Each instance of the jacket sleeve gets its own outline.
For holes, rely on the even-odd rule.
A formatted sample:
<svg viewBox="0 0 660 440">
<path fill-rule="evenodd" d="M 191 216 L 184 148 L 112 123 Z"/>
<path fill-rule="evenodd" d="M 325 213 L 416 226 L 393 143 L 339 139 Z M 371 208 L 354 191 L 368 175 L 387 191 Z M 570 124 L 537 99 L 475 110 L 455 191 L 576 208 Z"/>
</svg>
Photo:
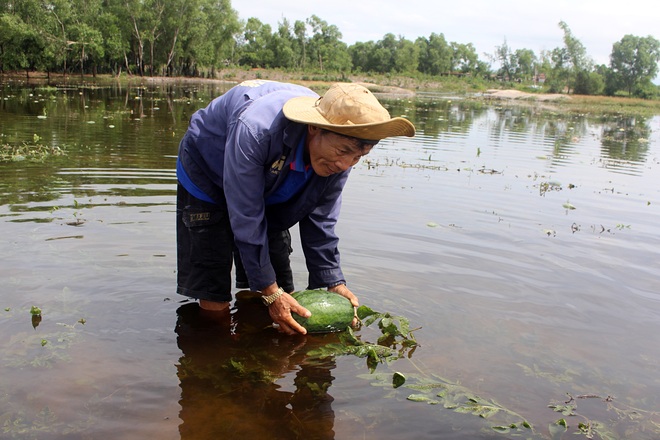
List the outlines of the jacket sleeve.
<svg viewBox="0 0 660 440">
<path fill-rule="evenodd" d="M 345 171 L 330 182 L 316 208 L 299 222 L 300 235 L 309 275 L 309 283 L 308 288 L 312 289 L 326 287 L 346 282 L 340 266 L 340 256 L 338 248 L 339 239 L 335 232 L 335 227 L 339 216 L 341 205 L 341 194 L 348 177 L 350 171 Z"/>
<path fill-rule="evenodd" d="M 267 236 L 267 227 L 264 198 L 265 184 L 264 168 L 268 160 L 268 152 L 267 141 L 257 139 L 248 127 L 239 119 L 228 131 L 224 165 L 223 184 L 231 224 L 236 245 L 238 249 L 250 283 L 250 289 L 261 290 L 275 282 L 276 276 L 270 261 Z"/>
</svg>

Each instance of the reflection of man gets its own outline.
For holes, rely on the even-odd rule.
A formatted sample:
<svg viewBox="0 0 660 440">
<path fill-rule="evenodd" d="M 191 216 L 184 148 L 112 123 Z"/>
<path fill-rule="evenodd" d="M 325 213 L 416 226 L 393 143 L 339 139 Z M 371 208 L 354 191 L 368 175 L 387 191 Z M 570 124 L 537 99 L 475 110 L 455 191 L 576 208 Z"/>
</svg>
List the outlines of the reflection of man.
<svg viewBox="0 0 660 440">
<path fill-rule="evenodd" d="M 334 413 L 331 406 L 332 398 L 327 391 L 333 379 L 330 371 L 335 368 L 334 359 L 314 360 L 313 365 L 307 362 L 305 354 L 313 343 L 313 338 L 286 337 L 267 327 L 273 322 L 261 303 L 237 298 L 235 310 L 222 312 L 223 316 L 203 310 L 197 303 L 189 303 L 179 307 L 176 329 L 178 345 L 182 352 L 178 368 L 181 389 L 180 434 L 182 439 L 206 439 L 239 438 L 287 439 L 296 438 L 333 439 Z M 276 381 L 295 370 L 295 392 L 283 391 Z"/>
<path fill-rule="evenodd" d="M 294 289 L 289 257 L 291 250 L 290 228 L 299 224 L 301 242 L 309 274 L 308 289 L 326 288 L 348 298 L 357 307 L 358 299 L 347 286 L 341 269 L 335 228 L 339 215 L 342 192 L 351 168 L 382 139 L 392 136 L 414 136 L 414 125 L 404 118 L 392 117 L 369 90 L 358 84 L 335 84 L 321 97 L 305 87 L 269 81 L 247 81 L 236 86 L 193 115 L 187 131 L 180 144 L 177 166 L 177 237 L 178 293 L 197 299 L 203 309 L 220 311 L 228 307 L 231 296 L 232 260 L 236 261 L 237 287 L 262 292 L 271 317 L 282 333 L 307 333 L 292 317 L 292 313 L 307 317 L 311 314 L 290 295 Z"/>
</svg>

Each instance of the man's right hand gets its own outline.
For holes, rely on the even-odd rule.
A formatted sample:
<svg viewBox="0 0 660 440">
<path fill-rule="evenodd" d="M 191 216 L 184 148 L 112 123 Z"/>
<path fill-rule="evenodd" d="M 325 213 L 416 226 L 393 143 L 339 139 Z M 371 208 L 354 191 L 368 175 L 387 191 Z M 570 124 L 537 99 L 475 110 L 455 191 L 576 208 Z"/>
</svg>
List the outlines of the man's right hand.
<svg viewBox="0 0 660 440">
<path fill-rule="evenodd" d="M 284 293 L 271 304 L 268 308 L 269 313 L 274 322 L 277 326 L 279 332 L 291 335 L 298 333 L 303 334 L 307 333 L 306 329 L 296 322 L 292 316 L 293 312 L 305 318 L 311 317 L 311 312 L 302 306 L 288 293 Z M 277 284 L 273 284 L 262 291 L 262 295 L 267 296 L 276 293 L 278 289 Z"/>
</svg>

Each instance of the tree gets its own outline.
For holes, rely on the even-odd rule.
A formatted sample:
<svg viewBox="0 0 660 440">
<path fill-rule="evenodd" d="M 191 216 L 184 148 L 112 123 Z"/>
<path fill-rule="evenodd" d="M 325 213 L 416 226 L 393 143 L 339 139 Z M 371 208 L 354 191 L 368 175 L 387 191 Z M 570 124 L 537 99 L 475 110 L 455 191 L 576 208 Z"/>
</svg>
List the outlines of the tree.
<svg viewBox="0 0 660 440">
<path fill-rule="evenodd" d="M 0 15 L 0 72 L 6 70 L 21 69 L 28 66 L 27 54 L 21 51 L 22 42 L 29 32 L 29 27 L 17 16 L 13 14 L 5 14 Z"/>
<path fill-rule="evenodd" d="M 144 3 L 139 0 L 123 0 L 123 4 L 124 8 L 122 12 L 126 15 L 125 21 L 130 27 L 133 41 L 131 45 L 137 66 L 138 72 L 140 76 L 144 75 L 144 49 L 146 36 L 145 35 L 146 31 L 143 26 L 144 16 L 146 15 Z M 129 64 L 128 59 L 126 59 L 127 69 L 129 69 Z"/>
<path fill-rule="evenodd" d="M 565 78 L 569 93 L 574 88 L 578 73 L 585 71 L 590 72 L 593 67 L 593 61 L 587 55 L 586 49 L 582 43 L 573 35 L 569 27 L 564 21 L 560 21 L 559 26 L 564 31 L 564 51 L 562 55 L 562 67 L 567 70 L 562 73 Z"/>
<path fill-rule="evenodd" d="M 374 51 L 375 44 L 372 40 L 368 42 L 357 42 L 349 47 L 349 52 L 352 62 L 353 70 L 357 72 L 368 72 L 372 70 L 370 64 L 370 56 Z"/>
<path fill-rule="evenodd" d="M 307 26 L 305 22 L 300 20 L 295 20 L 294 27 L 293 31 L 296 39 L 296 43 L 299 55 L 299 61 L 298 65 L 304 70 L 306 65 L 306 50 L 308 42 L 307 31 Z"/>
<path fill-rule="evenodd" d="M 47 44 L 41 32 L 39 32 L 39 26 L 27 22 L 17 15 L 11 14 L 2 14 L 0 17 L 0 70 L 5 70 L 24 69 L 28 77 L 30 71 L 47 68 L 48 64 L 48 57 L 46 51 Z"/>
<path fill-rule="evenodd" d="M 498 76 L 499 76 L 506 81 L 512 81 L 514 78 L 516 61 L 515 61 L 513 53 L 511 49 L 508 45 L 506 40 L 506 38 L 501 46 L 496 46 L 495 51 L 491 58 L 495 62 L 499 63 Z"/>
<path fill-rule="evenodd" d="M 605 82 L 603 76 L 597 72 L 580 71 L 577 75 L 575 83 L 574 93 L 584 95 L 598 95 L 602 93 L 605 86 Z"/>
<path fill-rule="evenodd" d="M 120 67 L 123 63 L 123 55 L 129 50 L 129 42 L 123 33 L 124 31 L 118 22 L 117 16 L 105 10 L 100 16 L 98 20 L 100 33 L 101 31 L 104 47 L 104 67 L 117 75 L 120 71 Z"/>
<path fill-rule="evenodd" d="M 270 67 L 273 63 L 274 59 L 274 55 L 272 51 L 269 47 L 272 36 L 271 26 L 263 23 L 257 18 L 252 17 L 248 19 L 243 35 L 244 37 L 244 44 L 242 48 L 242 54 L 240 63 L 249 65 L 254 68 L 257 67 Z"/>
<path fill-rule="evenodd" d="M 176 75 L 180 74 L 198 76 L 202 67 L 210 67 L 212 76 L 216 66 L 226 64 L 240 58 L 242 49 L 245 42 L 244 37 L 241 33 L 244 25 L 239 22 L 236 11 L 232 9 L 229 0 L 182 0 L 180 7 L 182 15 L 168 20 L 172 25 L 167 28 L 165 32 L 169 48 L 165 56 L 168 75 Z"/>
<path fill-rule="evenodd" d="M 348 71 L 351 67 L 351 60 L 345 43 L 341 42 L 342 35 L 337 26 L 329 24 L 315 15 L 307 19 L 307 24 L 311 27 L 313 34 L 308 45 L 308 53 L 313 54 L 313 58 L 317 63 L 318 68 L 322 71 L 324 70 L 339 71 Z"/>
<path fill-rule="evenodd" d="M 225 65 L 229 59 L 233 60 L 236 45 L 234 36 L 240 33 L 241 27 L 238 17 L 237 11 L 232 8 L 230 0 L 204 0 L 206 6 L 204 7 L 205 16 L 204 21 L 206 24 L 207 32 L 202 37 L 206 44 L 207 50 L 210 55 L 207 62 L 212 68 L 217 65 Z"/>
<path fill-rule="evenodd" d="M 277 33 L 274 34 L 270 42 L 270 48 L 274 55 L 274 67 L 284 68 L 286 69 L 293 68 L 295 64 L 295 53 L 294 48 L 295 38 L 288 20 L 285 17 L 278 25 Z"/>
<path fill-rule="evenodd" d="M 569 56 L 566 48 L 556 48 L 546 54 L 547 58 L 546 59 L 550 66 L 549 74 L 546 80 L 546 85 L 548 86 L 551 93 L 562 93 L 567 86 L 570 74 L 569 61 Z"/>
<path fill-rule="evenodd" d="M 631 35 L 625 35 L 620 41 L 614 44 L 610 58 L 610 66 L 616 82 L 627 91 L 629 95 L 641 96 L 645 90 L 658 73 L 658 64 L 660 61 L 660 42 L 656 39 L 650 36 L 644 37 L 639 37 Z"/>
<path fill-rule="evenodd" d="M 470 73 L 474 73 L 480 69 L 478 58 L 478 56 L 472 43 L 464 44 L 460 44 L 453 41 L 450 46 L 452 52 L 451 63 L 451 71 L 465 74 Z"/>
<path fill-rule="evenodd" d="M 514 56 L 516 62 L 515 69 L 517 77 L 523 79 L 528 79 L 535 74 L 535 69 L 537 66 L 537 58 L 533 51 L 529 49 L 519 49 L 515 51 Z"/>
<path fill-rule="evenodd" d="M 168 0 L 166 8 L 162 10 L 161 17 L 161 25 L 158 35 L 154 35 L 149 40 L 151 45 L 152 69 L 152 73 L 157 72 L 157 68 L 164 66 L 164 74 L 171 76 L 175 68 L 175 60 L 177 53 L 181 51 L 181 47 L 180 40 L 189 28 L 189 19 L 197 20 L 202 13 L 202 8 L 198 0 Z M 157 39 L 164 43 L 155 45 Z"/>
<path fill-rule="evenodd" d="M 400 36 L 397 42 L 394 58 L 394 71 L 401 73 L 413 73 L 418 70 L 419 60 L 419 49 L 413 42 Z"/>
<path fill-rule="evenodd" d="M 376 49 L 372 56 L 374 70 L 380 73 L 392 72 L 395 68 L 395 56 L 397 44 L 395 34 L 389 33 L 384 35 L 383 39 L 376 42 L 375 49 Z"/>
<path fill-rule="evenodd" d="M 84 23 L 80 23 L 72 26 L 71 36 L 74 40 L 72 43 L 77 57 L 80 64 L 80 73 L 83 77 L 84 71 L 85 61 L 90 58 L 93 60 L 104 57 L 103 38 L 99 31 Z"/>
<path fill-rule="evenodd" d="M 421 37 L 416 40 L 416 44 L 419 49 L 419 71 L 426 74 L 434 75 L 438 75 L 449 72 L 451 68 L 453 54 L 450 46 L 447 42 L 443 34 L 438 34 L 432 33 L 428 39 Z"/>
<path fill-rule="evenodd" d="M 149 72 L 150 76 L 153 76 L 157 63 L 155 57 L 155 48 L 158 40 L 161 36 L 163 32 L 163 15 L 167 7 L 163 1 L 159 0 L 146 0 L 145 3 L 144 25 L 145 31 L 144 33 L 145 39 L 149 44 Z"/>
</svg>

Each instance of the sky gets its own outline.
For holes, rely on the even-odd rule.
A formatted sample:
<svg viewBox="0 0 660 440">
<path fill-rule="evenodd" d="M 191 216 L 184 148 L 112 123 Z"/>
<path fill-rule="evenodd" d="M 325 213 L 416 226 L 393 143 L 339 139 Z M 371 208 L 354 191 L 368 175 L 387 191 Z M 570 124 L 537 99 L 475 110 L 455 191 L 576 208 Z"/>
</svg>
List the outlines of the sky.
<svg viewBox="0 0 660 440">
<path fill-rule="evenodd" d="M 550 0 L 544 1 L 498 0 L 391 0 L 232 0 L 232 6 L 243 20 L 254 17 L 276 29 L 284 17 L 292 24 L 297 20 L 305 20 L 313 15 L 338 28 L 342 35 L 342 41 L 350 45 L 356 42 L 379 41 L 388 33 L 413 41 L 418 37 L 429 37 L 432 33 L 443 34 L 447 41 L 463 44 L 473 43 L 480 60 L 489 61 L 485 54 L 493 54 L 497 47 L 506 43 L 512 51 L 519 49 L 532 49 L 538 57 L 542 51 L 564 46 L 562 29 L 557 25 L 564 20 L 573 34 L 585 47 L 588 55 L 598 64 L 608 64 L 613 44 L 629 34 L 641 37 L 651 36 L 660 40 L 660 15 L 656 0 Z"/>
</svg>

